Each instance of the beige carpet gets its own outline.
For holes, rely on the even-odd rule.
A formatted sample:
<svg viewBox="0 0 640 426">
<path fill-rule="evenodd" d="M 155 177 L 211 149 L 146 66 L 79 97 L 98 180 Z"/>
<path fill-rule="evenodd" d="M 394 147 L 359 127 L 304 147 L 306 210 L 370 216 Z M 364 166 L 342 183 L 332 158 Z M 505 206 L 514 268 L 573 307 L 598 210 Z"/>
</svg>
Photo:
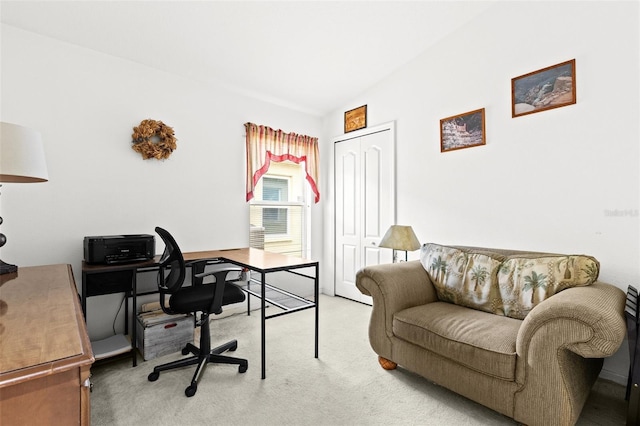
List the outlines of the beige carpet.
<svg viewBox="0 0 640 426">
<path fill-rule="evenodd" d="M 378 367 L 377 358 L 369 346 L 367 335 L 370 307 L 337 297 L 320 296 L 320 359 L 314 359 L 313 326 L 313 309 L 267 320 L 267 379 L 260 379 L 260 314 L 232 316 L 212 322 L 213 345 L 236 337 L 240 344 L 235 355 L 249 359 L 249 370 L 244 374 L 239 374 L 234 366 L 210 365 L 204 373 L 195 396 L 191 398 L 184 397 L 184 390 L 191 380 L 193 368 L 163 372 L 157 382 L 146 381 L 154 366 L 181 357 L 179 353 L 144 362 L 133 368 L 129 357 L 96 365 L 92 370 L 91 416 L 93 425 L 382 425 L 515 425 L 512 420 L 399 368 L 390 372 Z M 625 425 L 624 387 L 600 380 L 595 385 L 578 425 Z"/>
</svg>

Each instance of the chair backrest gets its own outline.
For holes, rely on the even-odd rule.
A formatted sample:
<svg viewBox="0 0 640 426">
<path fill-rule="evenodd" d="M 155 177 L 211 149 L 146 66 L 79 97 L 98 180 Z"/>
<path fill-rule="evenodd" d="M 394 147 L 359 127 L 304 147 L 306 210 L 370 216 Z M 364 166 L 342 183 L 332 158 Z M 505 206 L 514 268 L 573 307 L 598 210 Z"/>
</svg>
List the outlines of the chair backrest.
<svg viewBox="0 0 640 426">
<path fill-rule="evenodd" d="M 161 237 L 165 244 L 165 248 L 160 260 L 160 268 L 158 286 L 160 293 L 167 293 L 171 294 L 177 292 L 182 286 L 184 282 L 186 274 L 186 268 L 184 259 L 180 249 L 175 240 L 169 232 L 157 226 L 155 230 Z M 169 270 L 169 275 L 164 275 L 167 269 Z"/>
</svg>

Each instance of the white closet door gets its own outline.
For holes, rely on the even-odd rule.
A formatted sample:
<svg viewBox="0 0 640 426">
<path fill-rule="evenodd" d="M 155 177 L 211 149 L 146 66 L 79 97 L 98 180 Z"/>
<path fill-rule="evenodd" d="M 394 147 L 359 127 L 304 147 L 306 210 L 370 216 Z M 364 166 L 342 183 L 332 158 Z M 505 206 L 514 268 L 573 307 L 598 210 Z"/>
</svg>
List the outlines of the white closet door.
<svg viewBox="0 0 640 426">
<path fill-rule="evenodd" d="M 335 241 L 335 289 L 336 295 L 371 304 L 371 297 L 362 295 L 355 285 L 355 277 L 358 270 L 365 266 L 383 263 L 390 263 L 392 259 L 392 250 L 378 248 L 379 243 L 389 226 L 393 224 L 395 219 L 394 158 L 394 149 L 393 132 L 388 128 L 384 130 L 341 141 L 335 143 Z"/>
</svg>

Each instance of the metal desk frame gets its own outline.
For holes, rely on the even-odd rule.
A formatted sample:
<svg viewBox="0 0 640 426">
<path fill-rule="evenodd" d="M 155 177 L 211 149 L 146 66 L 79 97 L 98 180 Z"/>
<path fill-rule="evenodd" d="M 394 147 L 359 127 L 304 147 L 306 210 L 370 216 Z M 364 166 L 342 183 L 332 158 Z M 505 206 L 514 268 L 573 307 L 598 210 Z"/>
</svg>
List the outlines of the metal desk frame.
<svg viewBox="0 0 640 426">
<path fill-rule="evenodd" d="M 272 318 L 315 307 L 315 358 L 319 358 L 319 313 L 318 309 L 319 293 L 319 262 L 311 260 L 269 252 L 263 250 L 251 248 L 240 248 L 236 249 L 189 252 L 182 253 L 186 263 L 197 261 L 208 260 L 223 263 L 229 263 L 252 271 L 261 276 L 259 280 L 250 278 L 242 289 L 249 294 L 247 302 L 247 314 L 250 315 L 250 295 L 257 297 L 261 299 L 261 378 L 266 379 L 266 319 Z M 87 283 L 88 275 L 127 271 L 132 271 L 131 286 L 126 288 L 126 301 L 127 313 L 125 317 L 125 332 L 128 332 L 128 297 L 132 298 L 133 307 L 137 306 L 137 283 L 136 276 L 139 270 L 147 271 L 158 267 L 159 255 L 149 261 L 126 264 L 112 265 L 94 265 L 82 263 L 82 309 L 86 319 L 86 300 L 88 293 Z M 288 272 L 305 278 L 314 280 L 314 300 L 311 301 L 280 289 L 276 286 L 267 283 L 266 275 L 275 272 Z M 267 289 L 277 292 L 300 302 L 300 306 L 292 308 L 267 298 L 266 293 Z M 131 332 L 133 366 L 137 366 L 137 353 L 136 328 L 134 323 Z M 266 306 L 267 302 L 284 310 L 272 315 L 266 316 Z M 296 270 L 313 267 L 316 276 L 307 275 Z M 259 290 L 252 288 L 252 284 L 259 285 Z"/>
</svg>

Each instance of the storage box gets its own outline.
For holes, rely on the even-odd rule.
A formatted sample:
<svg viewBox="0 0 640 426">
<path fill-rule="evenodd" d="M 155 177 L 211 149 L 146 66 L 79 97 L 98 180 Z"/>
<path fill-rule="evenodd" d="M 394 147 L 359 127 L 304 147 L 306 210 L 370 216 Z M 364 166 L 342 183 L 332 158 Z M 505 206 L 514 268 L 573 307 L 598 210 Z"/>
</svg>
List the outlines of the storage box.
<svg viewBox="0 0 640 426">
<path fill-rule="evenodd" d="M 193 343 L 194 333 L 194 319 L 193 315 L 168 315 L 161 311 L 154 311 L 142 313 L 137 316 L 136 331 L 138 348 L 143 356 L 144 360 L 149 360 L 181 350 L 189 342 Z"/>
</svg>

